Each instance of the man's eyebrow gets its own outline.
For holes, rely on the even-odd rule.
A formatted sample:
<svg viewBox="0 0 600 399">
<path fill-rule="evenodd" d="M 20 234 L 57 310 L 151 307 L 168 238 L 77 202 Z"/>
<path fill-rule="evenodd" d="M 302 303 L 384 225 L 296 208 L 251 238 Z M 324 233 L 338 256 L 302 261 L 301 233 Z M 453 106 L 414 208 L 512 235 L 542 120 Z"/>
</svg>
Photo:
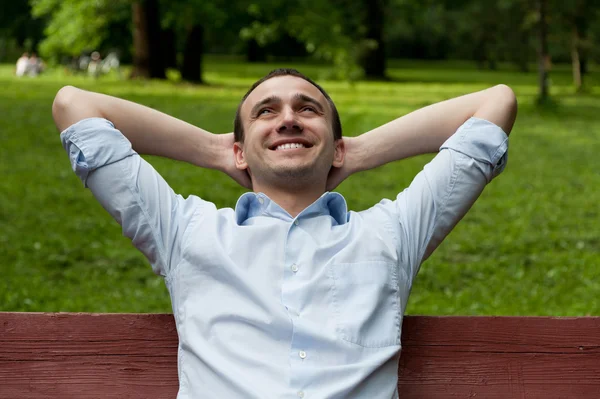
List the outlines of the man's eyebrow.
<svg viewBox="0 0 600 399">
<path fill-rule="evenodd" d="M 324 108 L 322 104 L 317 100 L 305 94 L 301 93 L 298 93 L 294 95 L 294 100 L 299 100 L 303 102 L 307 102 L 312 104 L 316 107 L 317 107 L 320 112 L 324 113 Z"/>
<path fill-rule="evenodd" d="M 254 115 L 258 112 L 260 108 L 267 104 L 276 103 L 281 103 L 282 101 L 280 97 L 276 96 L 270 96 L 261 100 L 252 107 L 250 115 Z"/>
</svg>

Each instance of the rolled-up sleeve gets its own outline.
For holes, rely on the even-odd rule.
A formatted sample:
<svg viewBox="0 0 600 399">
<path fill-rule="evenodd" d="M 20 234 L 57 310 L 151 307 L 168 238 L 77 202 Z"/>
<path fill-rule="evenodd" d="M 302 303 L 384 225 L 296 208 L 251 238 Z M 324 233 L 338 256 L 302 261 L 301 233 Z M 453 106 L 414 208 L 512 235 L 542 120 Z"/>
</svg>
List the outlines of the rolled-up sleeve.
<svg viewBox="0 0 600 399">
<path fill-rule="evenodd" d="M 486 120 L 472 117 L 466 122 L 440 147 L 440 151 L 447 149 L 455 151 L 473 159 L 481 163 L 486 164 L 492 167 L 491 169 L 487 168 L 487 175 L 488 182 L 501 173 L 505 169 L 508 153 L 508 137 L 504 131 L 498 126 Z"/>
<path fill-rule="evenodd" d="M 99 168 L 119 161 L 127 157 L 137 154 L 132 148 L 131 144 L 114 126 L 110 121 L 100 118 L 89 118 L 81 121 L 71 126 L 61 133 L 61 141 L 64 148 L 68 153 L 72 169 L 83 183 L 85 187 L 88 187 L 87 180 L 90 173 Z"/>
<path fill-rule="evenodd" d="M 70 158 L 72 169 L 100 203 L 122 227 L 123 234 L 131 239 L 134 246 L 142 252 L 150 262 L 155 273 L 165 276 L 169 273 L 171 267 L 179 262 L 181 254 L 181 237 L 184 231 L 184 227 L 194 211 L 191 204 L 173 191 L 156 170 L 135 152 L 126 137 L 107 120 L 100 118 L 89 118 L 81 121 L 71 126 L 61 133 L 61 141 Z"/>
<path fill-rule="evenodd" d="M 415 178 L 407 189 L 398 195 L 395 202 L 396 210 L 400 224 L 400 250 L 408 262 L 412 276 L 416 275 L 422 262 L 427 259 L 471 207 L 488 183 L 503 171 L 507 164 L 508 137 L 500 127 L 488 121 L 477 118 L 470 118 L 442 145 L 438 154 Z"/>
</svg>

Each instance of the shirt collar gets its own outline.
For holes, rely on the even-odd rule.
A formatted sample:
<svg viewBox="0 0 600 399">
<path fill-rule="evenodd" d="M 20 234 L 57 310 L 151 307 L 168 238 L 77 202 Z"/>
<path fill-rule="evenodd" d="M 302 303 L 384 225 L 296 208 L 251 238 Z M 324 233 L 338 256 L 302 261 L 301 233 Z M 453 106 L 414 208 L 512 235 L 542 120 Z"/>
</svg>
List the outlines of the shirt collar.
<svg viewBox="0 0 600 399">
<path fill-rule="evenodd" d="M 287 221 L 292 221 L 294 218 L 285 210 L 263 193 L 257 193 L 249 192 L 242 195 L 238 200 L 235 207 L 236 220 L 238 225 L 242 225 L 247 219 L 258 216 L 266 216 L 273 217 Z M 341 194 L 334 192 L 326 192 L 313 203 L 300 213 L 296 218 L 303 218 L 321 215 L 329 215 L 340 225 L 345 224 L 348 220 L 347 204 L 344 198 Z"/>
</svg>

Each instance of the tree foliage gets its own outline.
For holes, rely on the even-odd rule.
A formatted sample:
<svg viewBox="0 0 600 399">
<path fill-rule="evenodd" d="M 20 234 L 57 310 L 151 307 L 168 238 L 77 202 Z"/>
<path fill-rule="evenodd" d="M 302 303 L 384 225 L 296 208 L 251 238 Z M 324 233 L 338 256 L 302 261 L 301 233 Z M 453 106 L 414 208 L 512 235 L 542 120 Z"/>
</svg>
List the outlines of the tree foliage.
<svg viewBox="0 0 600 399">
<path fill-rule="evenodd" d="M 39 51 L 49 58 L 56 58 L 62 55 L 76 56 L 87 50 L 93 50 L 99 48 L 110 34 L 109 25 L 117 23 L 130 23 L 130 0 L 124 0 L 31 0 L 32 12 L 33 17 L 47 17 L 48 21 L 44 31 L 46 37 L 40 44 Z"/>
<path fill-rule="evenodd" d="M 334 64 L 337 77 L 349 79 L 357 79 L 363 76 L 364 70 L 360 64 L 361 57 L 368 51 L 382 45 L 367 36 L 369 19 L 367 15 L 360 10 L 367 2 L 350 0 L 332 0 L 317 2 L 302 0 L 292 3 L 281 0 L 270 1 L 266 0 L 260 1 L 256 0 L 248 4 L 248 12 L 253 18 L 252 22 L 241 30 L 241 37 L 246 40 L 255 40 L 263 46 L 278 40 L 284 35 L 288 35 L 303 43 L 307 52 L 317 58 Z M 384 7 L 385 0 L 376 0 L 377 6 Z"/>
<path fill-rule="evenodd" d="M 291 2 L 283 0 L 242 0 L 231 2 L 224 0 L 156 0 L 162 33 L 159 45 L 166 65 L 179 68 L 188 80 L 201 81 L 202 54 L 209 52 L 247 54 L 250 59 L 259 60 L 271 55 L 309 54 L 320 60 L 333 64 L 336 77 L 350 79 L 365 77 L 385 77 L 385 58 L 449 59 L 456 58 L 473 60 L 482 68 L 494 69 L 506 61 L 526 72 L 537 58 L 539 17 L 537 0 L 493 0 L 484 2 L 476 0 L 326 0 L 317 2 L 306 0 Z M 76 55 L 85 50 L 120 45 L 126 54 L 131 47 L 132 27 L 131 0 L 30 0 L 34 16 L 45 20 L 45 38 L 39 49 L 48 56 L 64 54 Z M 547 0 L 548 55 L 553 61 L 574 62 L 583 77 L 588 61 L 600 60 L 597 43 L 600 39 L 600 0 L 574 0 L 569 2 Z M 12 1 L 7 14 L 23 12 Z M 3 31 L 10 30 L 11 22 L 4 17 Z"/>
</svg>

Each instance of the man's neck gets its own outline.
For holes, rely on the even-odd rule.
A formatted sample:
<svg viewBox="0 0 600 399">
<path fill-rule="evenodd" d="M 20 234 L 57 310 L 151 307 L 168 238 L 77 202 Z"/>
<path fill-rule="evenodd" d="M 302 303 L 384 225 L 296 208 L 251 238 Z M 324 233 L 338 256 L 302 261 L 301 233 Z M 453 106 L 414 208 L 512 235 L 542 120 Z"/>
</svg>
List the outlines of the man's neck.
<svg viewBox="0 0 600 399">
<path fill-rule="evenodd" d="M 286 211 L 294 218 L 302 211 L 313 203 L 324 194 L 326 188 L 315 185 L 304 187 L 291 188 L 287 187 L 269 187 L 255 183 L 254 181 L 253 188 L 254 192 L 262 192 Z"/>
</svg>

